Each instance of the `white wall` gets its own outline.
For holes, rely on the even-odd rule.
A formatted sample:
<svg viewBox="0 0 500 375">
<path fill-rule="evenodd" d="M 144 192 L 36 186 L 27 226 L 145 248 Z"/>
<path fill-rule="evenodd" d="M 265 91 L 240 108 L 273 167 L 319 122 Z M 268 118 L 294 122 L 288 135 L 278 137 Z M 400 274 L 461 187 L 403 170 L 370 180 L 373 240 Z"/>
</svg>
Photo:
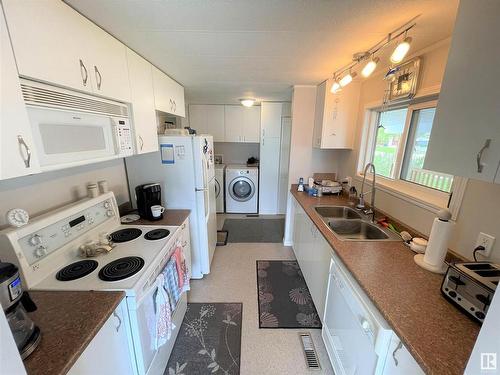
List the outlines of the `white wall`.
<svg viewBox="0 0 500 375">
<path fill-rule="evenodd" d="M 127 182 L 123 159 L 118 159 L 111 161 L 39 174 L 0 181 L 0 228 L 6 226 L 5 214 L 9 209 L 17 207 L 26 209 L 32 217 L 36 215 L 75 201 L 86 196 L 86 187 L 88 183 L 104 180 L 108 181 L 109 190 L 114 192 L 119 204 L 129 201 Z"/>
<path fill-rule="evenodd" d="M 252 157 L 259 158 L 259 152 L 260 150 L 259 143 L 244 143 L 222 142 L 214 142 L 214 153 L 217 155 L 222 153 L 224 164 L 246 164 L 248 158 Z"/>
<path fill-rule="evenodd" d="M 498 225 L 500 213 L 500 185 L 491 184 L 477 181 L 469 180 L 456 224 L 455 233 L 450 244 L 452 250 L 472 260 L 472 253 L 478 233 L 482 231 L 497 238 L 491 257 L 493 261 L 500 261 L 500 226 Z M 340 178 L 348 175 L 354 176 L 356 172 L 365 112 L 365 108 L 369 105 L 377 102 L 381 103 L 386 83 L 383 79 L 383 69 L 377 74 L 362 83 L 361 94 L 355 144 L 355 150 L 343 154 L 340 166 Z M 426 235 L 430 233 L 432 221 L 435 216 L 432 212 L 385 192 L 377 190 L 376 206 L 404 223 Z M 422 67 L 418 92 L 423 93 L 439 88 L 445 69 L 449 48 L 450 40 L 445 40 L 416 54 L 422 57 Z"/>
<path fill-rule="evenodd" d="M 291 142 L 289 176 L 289 184 L 297 184 L 300 177 L 304 177 L 305 181 L 316 172 L 322 173 L 327 172 L 338 172 L 338 162 L 344 150 L 319 150 L 312 147 L 315 108 L 316 92 L 316 86 L 294 86 L 292 101 L 292 127 Z"/>
</svg>

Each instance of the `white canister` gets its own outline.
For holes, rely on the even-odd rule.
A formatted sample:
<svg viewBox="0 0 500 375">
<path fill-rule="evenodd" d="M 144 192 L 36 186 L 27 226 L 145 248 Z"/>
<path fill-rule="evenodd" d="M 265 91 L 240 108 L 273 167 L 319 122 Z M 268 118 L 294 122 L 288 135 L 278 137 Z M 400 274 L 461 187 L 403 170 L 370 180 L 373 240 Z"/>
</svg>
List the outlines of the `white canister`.
<svg viewBox="0 0 500 375">
<path fill-rule="evenodd" d="M 98 190 L 98 185 L 94 183 L 89 183 L 87 186 L 87 193 L 89 198 L 94 198 L 98 196 L 99 195 Z"/>
</svg>

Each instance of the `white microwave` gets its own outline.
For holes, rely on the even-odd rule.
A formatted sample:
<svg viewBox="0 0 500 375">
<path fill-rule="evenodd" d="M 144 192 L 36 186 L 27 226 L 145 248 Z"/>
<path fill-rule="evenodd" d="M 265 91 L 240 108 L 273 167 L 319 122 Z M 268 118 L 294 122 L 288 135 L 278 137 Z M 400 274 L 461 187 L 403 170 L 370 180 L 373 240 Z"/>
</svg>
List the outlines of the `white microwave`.
<svg viewBox="0 0 500 375">
<path fill-rule="evenodd" d="M 43 171 L 63 168 L 134 155 L 133 137 L 130 121 L 128 117 L 128 108 L 125 104 L 111 101 L 42 84 L 24 81 L 21 85 L 33 134 L 35 150 L 40 166 Z"/>
</svg>

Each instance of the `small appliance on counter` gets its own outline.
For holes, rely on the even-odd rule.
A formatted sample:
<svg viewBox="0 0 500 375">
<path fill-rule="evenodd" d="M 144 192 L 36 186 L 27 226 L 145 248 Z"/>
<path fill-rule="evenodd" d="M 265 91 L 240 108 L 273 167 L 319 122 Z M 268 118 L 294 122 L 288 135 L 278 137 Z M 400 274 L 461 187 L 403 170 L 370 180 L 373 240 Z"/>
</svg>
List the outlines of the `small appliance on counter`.
<svg viewBox="0 0 500 375">
<path fill-rule="evenodd" d="M 322 180 L 320 181 L 314 181 L 314 183 L 313 187 L 320 191 L 322 195 L 327 194 L 340 194 L 342 191 L 342 187 L 340 183 L 335 181 L 329 180 Z"/>
<path fill-rule="evenodd" d="M 482 323 L 488 310 L 500 278 L 500 265 L 489 262 L 458 262 L 449 265 L 441 286 L 441 292 L 445 297 L 465 312 L 476 320 Z"/>
<path fill-rule="evenodd" d="M 161 206 L 161 187 L 160 183 L 149 183 L 140 185 L 135 188 L 137 204 L 138 212 L 141 218 L 154 221 L 159 220 L 163 218 L 163 212 L 159 212 L 159 214 L 157 214 L 156 206 Z"/>
<path fill-rule="evenodd" d="M 14 264 L 0 262 L 0 303 L 3 309 L 22 359 L 27 358 L 37 347 L 41 339 L 41 334 L 40 330 L 29 317 L 27 312 L 31 312 L 36 310 L 36 306 L 29 296 L 27 292 L 23 292 L 21 280 L 18 269 Z"/>
</svg>

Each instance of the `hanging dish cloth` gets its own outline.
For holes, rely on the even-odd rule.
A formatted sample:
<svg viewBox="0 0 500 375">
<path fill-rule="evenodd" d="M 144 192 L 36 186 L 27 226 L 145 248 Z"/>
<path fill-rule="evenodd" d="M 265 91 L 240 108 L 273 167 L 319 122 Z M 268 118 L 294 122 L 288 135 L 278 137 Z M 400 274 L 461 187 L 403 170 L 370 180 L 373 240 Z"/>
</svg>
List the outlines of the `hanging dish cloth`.
<svg viewBox="0 0 500 375">
<path fill-rule="evenodd" d="M 165 280 L 165 287 L 169 294 L 170 298 L 171 307 L 172 311 L 175 310 L 177 303 L 180 298 L 182 292 L 179 287 L 179 283 L 178 276 L 176 261 L 174 257 L 171 257 L 167 263 L 163 273 Z"/>
<path fill-rule="evenodd" d="M 183 292 L 190 290 L 189 275 L 187 266 L 183 251 L 182 246 L 179 241 L 176 247 L 172 256 L 176 261 L 177 270 L 179 282 L 179 287 L 182 293 Z"/>
<path fill-rule="evenodd" d="M 154 350 L 165 344 L 170 338 L 171 332 L 175 327 L 172 321 L 172 312 L 168 295 L 165 289 L 164 290 L 165 279 L 163 274 L 159 274 L 156 280 L 157 290 L 154 297 L 156 314 L 155 313 L 156 319 L 155 323 L 156 340 L 152 340 L 155 344 Z"/>
</svg>

